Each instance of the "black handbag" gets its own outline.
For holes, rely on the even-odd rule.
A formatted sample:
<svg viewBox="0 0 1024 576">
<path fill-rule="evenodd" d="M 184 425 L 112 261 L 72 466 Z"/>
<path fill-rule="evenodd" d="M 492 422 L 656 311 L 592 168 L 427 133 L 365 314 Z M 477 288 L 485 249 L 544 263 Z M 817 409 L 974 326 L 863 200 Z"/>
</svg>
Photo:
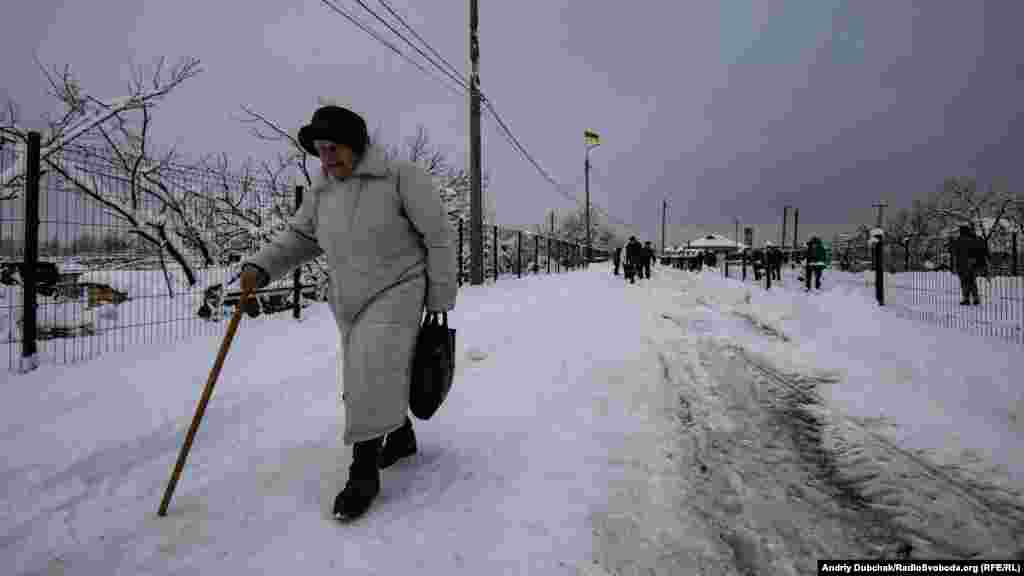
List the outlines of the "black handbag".
<svg viewBox="0 0 1024 576">
<path fill-rule="evenodd" d="M 428 312 L 418 334 L 411 373 L 409 401 L 410 410 L 418 419 L 427 420 L 432 417 L 445 400 L 452 386 L 455 369 L 455 329 L 448 327 L 446 313 Z"/>
</svg>

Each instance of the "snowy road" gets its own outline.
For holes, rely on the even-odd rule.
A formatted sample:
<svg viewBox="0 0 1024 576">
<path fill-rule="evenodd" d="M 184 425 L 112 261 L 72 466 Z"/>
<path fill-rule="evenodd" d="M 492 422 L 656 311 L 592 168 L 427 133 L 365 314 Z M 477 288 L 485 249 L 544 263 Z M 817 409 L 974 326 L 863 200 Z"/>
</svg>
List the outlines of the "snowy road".
<svg viewBox="0 0 1024 576">
<path fill-rule="evenodd" d="M 228 359 L 166 519 L 154 514 L 220 339 L 202 337 L 174 346 L 140 346 L 75 367 L 47 366 L 25 377 L 5 375 L 0 493 L 0 564 L 19 574 L 139 574 L 260 573 L 433 574 L 806 574 L 818 558 L 906 553 L 889 517 L 841 503 L 792 417 L 796 408 L 783 386 L 751 367 L 751 360 L 790 370 L 795 360 L 776 350 L 779 332 L 799 340 L 800 333 L 770 315 L 757 318 L 715 278 L 658 268 L 652 281 L 631 287 L 599 265 L 588 271 L 503 281 L 494 285 L 462 288 L 451 324 L 458 329 L 459 369 L 452 395 L 435 420 L 417 424 L 421 454 L 384 473 L 382 495 L 369 516 L 351 527 L 329 519 L 329 504 L 344 482 L 351 453 L 340 446 L 336 335 L 326 307 L 310 307 L 299 324 L 287 319 L 245 319 Z M 1024 541 L 989 516 L 982 531 L 1008 551 Z"/>
</svg>

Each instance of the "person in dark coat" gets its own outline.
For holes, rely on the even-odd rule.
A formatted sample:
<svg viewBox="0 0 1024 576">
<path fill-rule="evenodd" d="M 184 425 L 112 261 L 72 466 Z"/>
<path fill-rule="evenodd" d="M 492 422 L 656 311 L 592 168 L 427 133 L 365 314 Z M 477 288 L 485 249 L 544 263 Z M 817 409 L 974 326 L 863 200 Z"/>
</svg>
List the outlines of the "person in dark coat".
<svg viewBox="0 0 1024 576">
<path fill-rule="evenodd" d="M 756 249 L 751 252 L 750 261 L 754 271 L 755 281 L 760 281 L 763 268 L 764 268 L 764 251 L 761 249 Z"/>
<path fill-rule="evenodd" d="M 810 292 L 812 276 L 814 278 L 815 288 L 821 290 L 822 274 L 826 264 L 825 259 L 826 255 L 822 241 L 816 236 L 808 240 L 805 260 L 807 265 L 805 283 L 806 281 L 806 290 Z"/>
<path fill-rule="evenodd" d="M 980 300 L 977 285 L 977 273 L 985 271 L 988 261 L 988 250 L 985 240 L 975 235 L 972 228 L 966 224 L 959 227 L 960 237 L 953 242 L 953 255 L 957 273 L 960 279 L 962 298 L 961 305 L 980 305 Z"/>
<path fill-rule="evenodd" d="M 715 267 L 717 262 L 716 256 L 714 252 L 710 250 L 705 252 L 704 259 L 704 265 L 708 267 Z"/>
<path fill-rule="evenodd" d="M 641 270 L 643 262 L 644 251 L 642 246 L 635 236 L 631 236 L 624 250 L 626 263 L 628 267 L 627 278 L 631 283 L 635 284 L 636 277 L 642 273 Z"/>
<path fill-rule="evenodd" d="M 613 275 L 618 275 L 622 254 L 622 247 L 616 247 L 612 254 L 612 258 L 614 266 L 613 271 Z"/>
<path fill-rule="evenodd" d="M 642 267 L 643 273 L 643 277 L 650 279 L 651 277 L 651 267 L 655 257 L 654 250 L 651 242 L 647 241 L 643 248 L 644 259 Z"/>
<path fill-rule="evenodd" d="M 778 247 L 773 246 L 768 249 L 768 269 L 772 280 L 776 280 L 781 281 L 782 253 Z"/>
</svg>

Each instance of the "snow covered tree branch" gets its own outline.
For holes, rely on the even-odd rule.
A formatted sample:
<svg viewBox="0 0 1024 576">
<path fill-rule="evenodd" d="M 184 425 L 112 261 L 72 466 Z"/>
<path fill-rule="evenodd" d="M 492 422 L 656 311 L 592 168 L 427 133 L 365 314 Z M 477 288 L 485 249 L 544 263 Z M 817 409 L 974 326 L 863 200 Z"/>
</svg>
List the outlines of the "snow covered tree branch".
<svg viewBox="0 0 1024 576">
<path fill-rule="evenodd" d="M 951 177 L 944 181 L 942 189 L 930 198 L 930 213 L 944 229 L 954 224 L 965 224 L 976 228 L 981 226 L 980 234 L 987 242 L 1002 229 L 1007 215 L 1015 203 L 1014 195 L 1007 190 L 1005 185 L 1002 181 L 991 184 L 987 192 L 981 192 L 974 178 L 966 177 Z"/>
<path fill-rule="evenodd" d="M 43 131 L 41 157 L 44 162 L 76 141 L 96 134 L 97 128 L 119 118 L 123 113 L 155 106 L 185 81 L 198 75 L 201 71 L 198 59 L 184 58 L 165 75 L 164 59 L 160 58 L 151 76 L 147 79 L 142 68 L 136 68 L 129 95 L 103 100 L 88 93 L 66 65 L 62 71 L 57 69 L 47 70 L 41 63 L 37 62 L 50 87 L 49 93 L 63 104 L 65 110 L 59 118 L 43 117 L 48 127 Z M 27 145 L 28 132 L 18 124 L 17 109 L 13 103 L 8 103 L 8 109 L 0 125 L 0 134 Z M 15 166 L 9 174 L 0 175 L 0 186 L 4 187 L 4 200 L 18 197 L 18 190 L 24 187 L 23 166 Z"/>
<path fill-rule="evenodd" d="M 46 170 L 62 177 L 77 192 L 97 203 L 109 214 L 122 223 L 160 258 L 170 295 L 174 292 L 165 254 L 184 271 L 190 286 L 197 282 L 189 254 L 199 254 L 207 265 L 212 263 L 210 251 L 196 222 L 197 213 L 187 205 L 195 196 L 174 183 L 169 172 L 177 156 L 173 148 L 159 159 L 152 153 L 149 135 L 153 111 L 177 87 L 201 72 L 198 59 L 186 58 L 168 69 L 161 57 L 148 75 L 142 67 L 135 68 L 128 95 L 110 99 L 101 99 L 89 94 L 67 65 L 62 70 L 41 68 L 50 88 L 49 93 L 63 105 L 64 111 L 58 118 L 43 116 L 47 126 L 42 137 L 41 161 Z M 25 144 L 29 133 L 18 125 L 17 108 L 11 103 L 0 127 L 0 136 Z M 24 186 L 24 165 L 17 165 L 14 174 L 4 174 L 0 184 L 5 186 L 5 199 L 13 199 Z M 128 193 L 116 190 L 97 178 L 97 171 L 127 183 Z M 137 112 L 142 117 L 133 123 L 128 115 Z M 91 144 L 90 148 L 72 147 L 75 142 Z M 77 158 L 90 159 L 90 163 L 75 162 Z M 92 157 L 100 158 L 98 168 Z"/>
</svg>

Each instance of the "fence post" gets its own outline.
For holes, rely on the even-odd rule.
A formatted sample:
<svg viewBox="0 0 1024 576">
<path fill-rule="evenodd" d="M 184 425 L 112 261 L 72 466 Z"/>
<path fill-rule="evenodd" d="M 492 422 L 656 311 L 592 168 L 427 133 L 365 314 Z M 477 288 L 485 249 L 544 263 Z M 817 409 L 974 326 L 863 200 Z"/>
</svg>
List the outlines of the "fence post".
<svg viewBox="0 0 1024 576">
<path fill-rule="evenodd" d="M 539 272 L 539 236 L 534 235 L 535 243 L 535 256 L 533 260 L 533 268 L 532 272 L 535 274 Z"/>
<path fill-rule="evenodd" d="M 463 224 L 463 220 L 460 216 L 458 223 L 458 271 L 457 273 L 458 285 L 461 286 L 463 282 L 463 255 L 464 257 L 463 248 L 464 237 Z"/>
<path fill-rule="evenodd" d="M 21 269 L 23 287 L 22 354 L 21 372 L 33 370 L 38 366 L 36 357 L 37 352 L 37 290 L 36 273 L 38 257 L 38 243 L 40 216 L 39 211 L 39 194 L 41 167 L 41 134 L 32 130 L 28 135 L 28 147 L 27 151 L 24 244 L 24 260 Z"/>
<path fill-rule="evenodd" d="M 876 265 L 875 270 L 876 298 L 880 306 L 884 306 L 884 276 L 883 241 L 879 238 L 874 247 Z"/>
<path fill-rule="evenodd" d="M 517 230 L 517 277 L 521 278 L 522 275 L 521 270 L 521 248 L 522 232 Z"/>
<path fill-rule="evenodd" d="M 498 226 L 494 224 L 493 229 L 493 244 L 492 248 L 494 260 L 494 264 L 495 282 L 497 282 L 499 277 L 499 271 L 498 248 Z"/>
<path fill-rule="evenodd" d="M 1018 232 L 1013 232 L 1011 236 L 1011 252 L 1012 256 L 1011 269 L 1011 275 L 1015 277 L 1018 275 Z"/>
<path fill-rule="evenodd" d="M 293 272 L 293 318 L 299 321 L 301 313 L 301 266 Z M 300 184 L 295 187 L 295 209 L 297 213 L 301 205 L 303 196 L 303 188 Z"/>
</svg>

